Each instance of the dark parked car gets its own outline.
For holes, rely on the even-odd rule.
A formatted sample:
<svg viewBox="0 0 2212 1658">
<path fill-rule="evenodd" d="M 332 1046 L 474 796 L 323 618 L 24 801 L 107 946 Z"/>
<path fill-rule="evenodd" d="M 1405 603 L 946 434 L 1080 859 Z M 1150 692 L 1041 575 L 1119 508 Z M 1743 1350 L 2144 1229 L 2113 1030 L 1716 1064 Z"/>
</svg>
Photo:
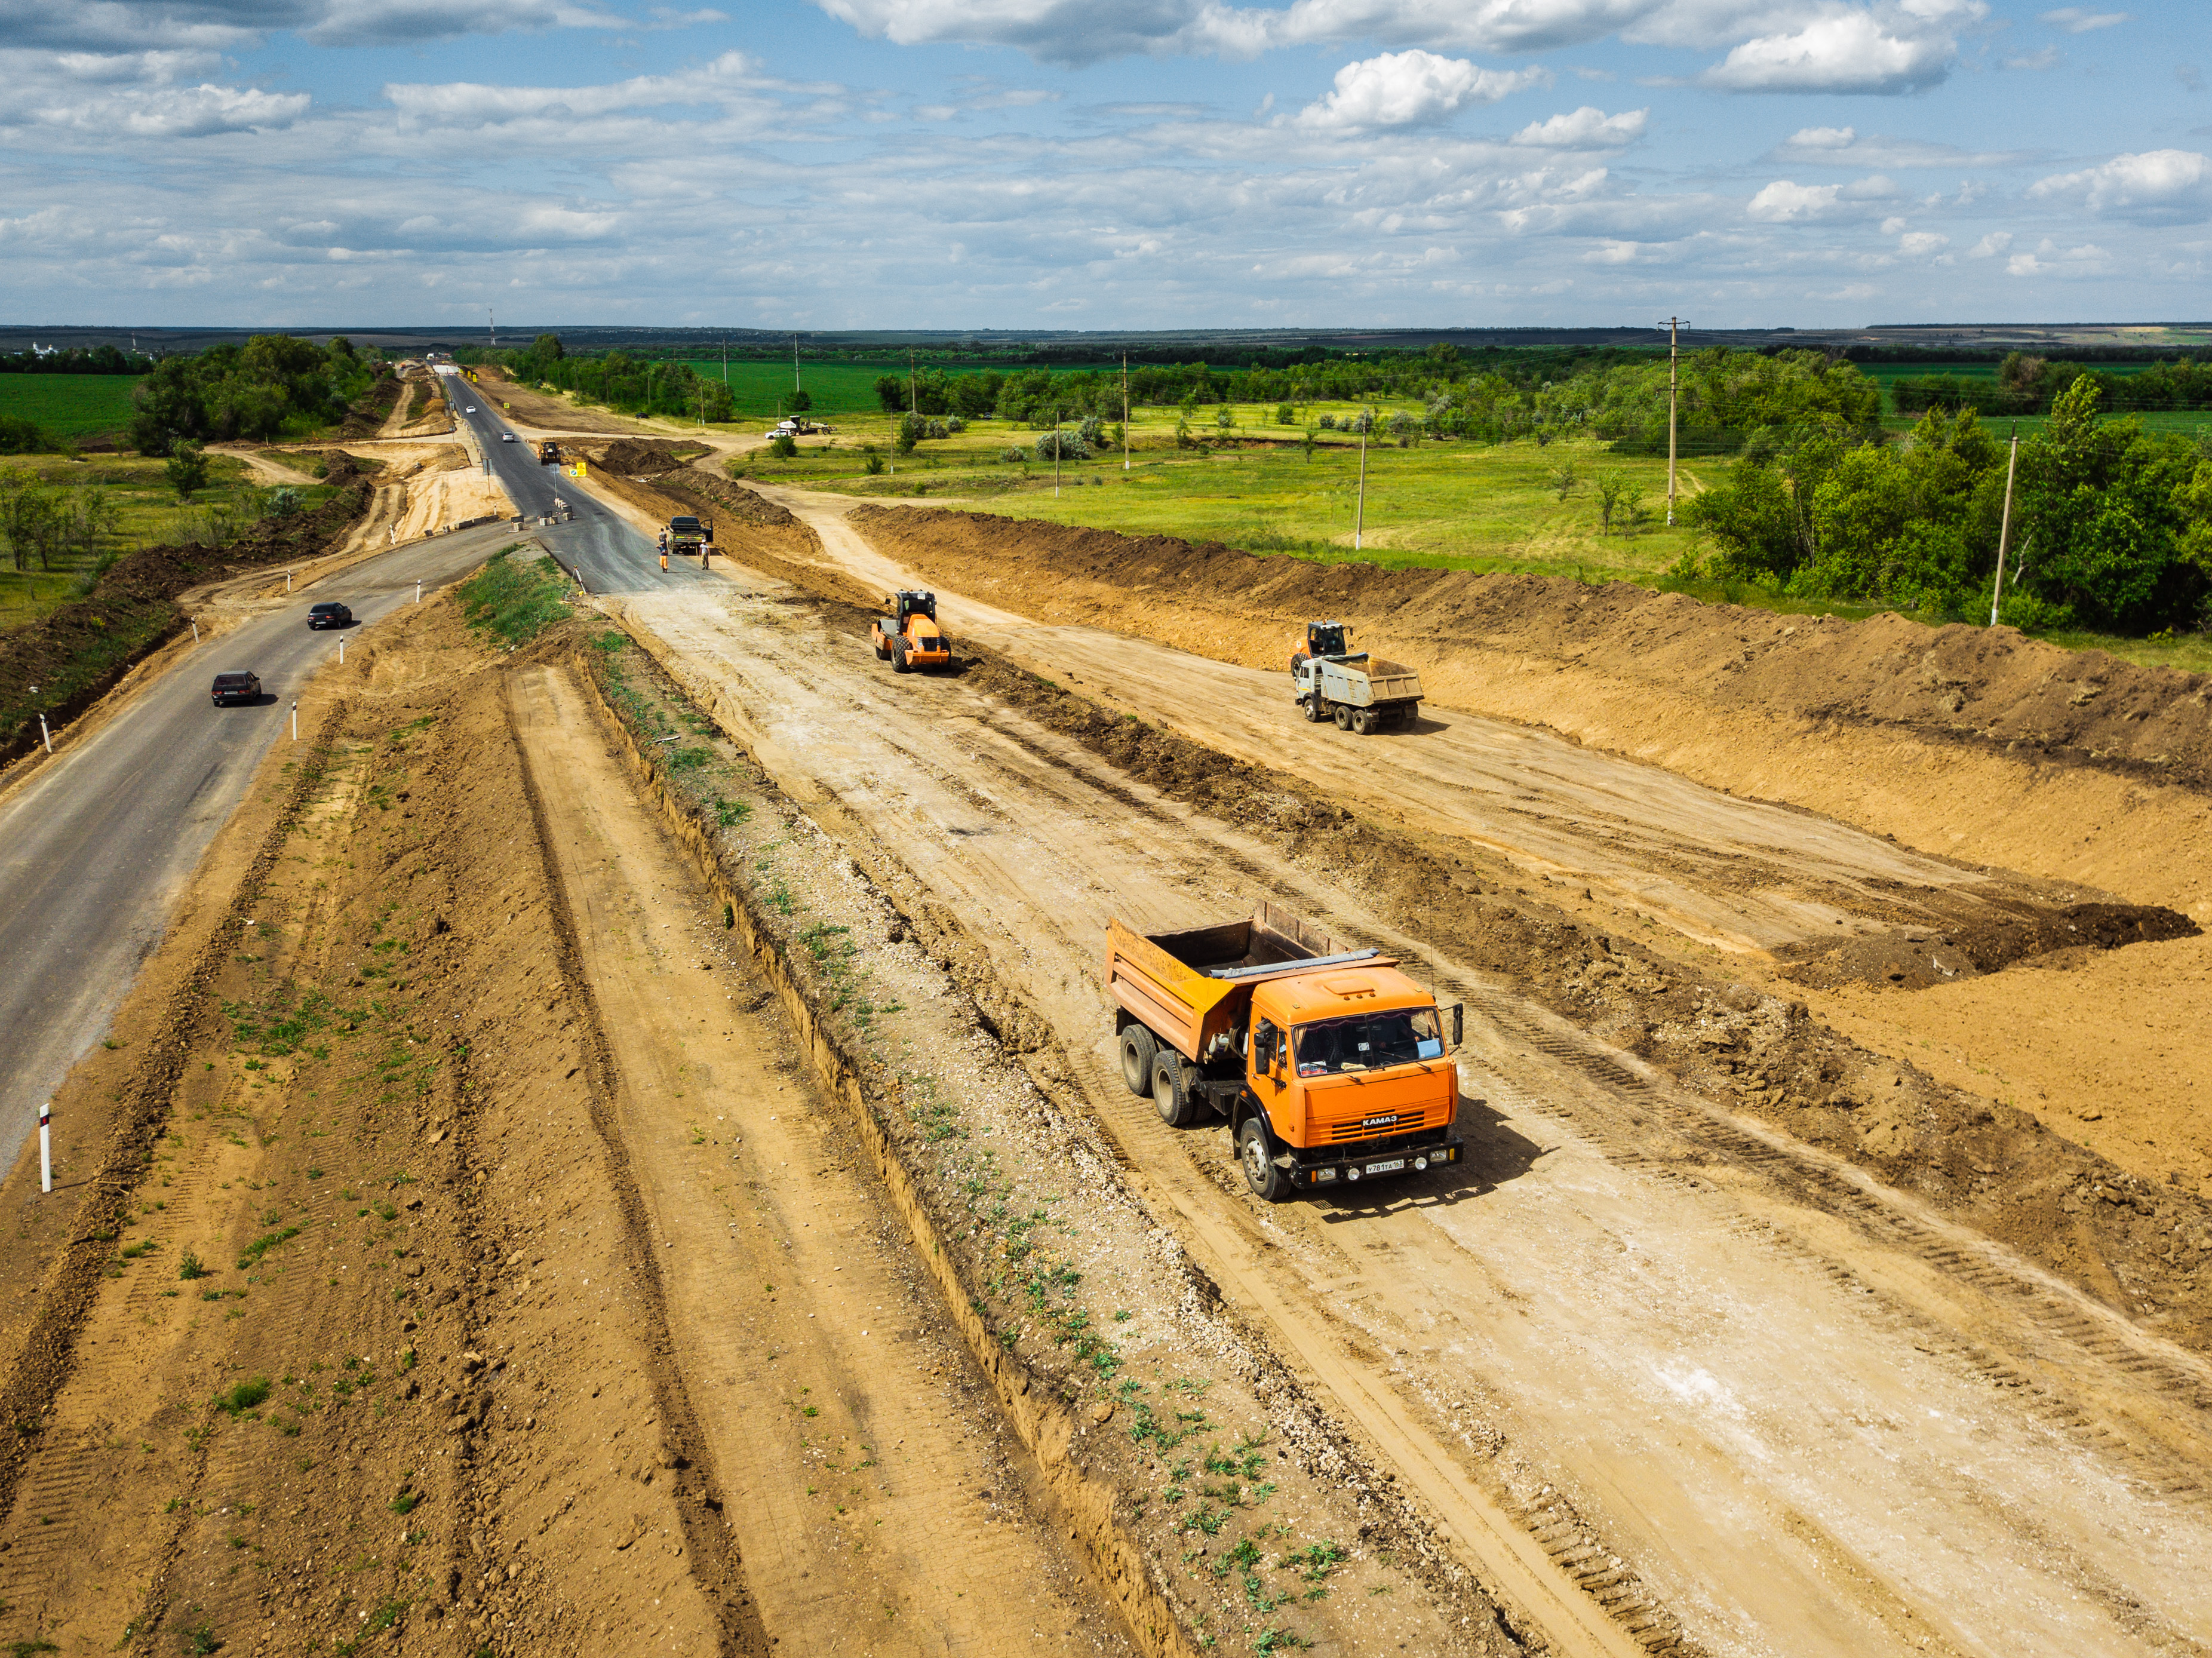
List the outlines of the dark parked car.
<svg viewBox="0 0 2212 1658">
<path fill-rule="evenodd" d="M 228 702 L 253 703 L 258 701 L 261 694 L 261 684 L 257 675 L 250 671 L 230 671 L 217 674 L 213 680 L 212 700 L 214 706 L 220 707 Z"/>
<path fill-rule="evenodd" d="M 323 602 L 312 605 L 309 615 L 310 629 L 349 626 L 353 619 L 349 607 L 340 602 Z"/>
</svg>

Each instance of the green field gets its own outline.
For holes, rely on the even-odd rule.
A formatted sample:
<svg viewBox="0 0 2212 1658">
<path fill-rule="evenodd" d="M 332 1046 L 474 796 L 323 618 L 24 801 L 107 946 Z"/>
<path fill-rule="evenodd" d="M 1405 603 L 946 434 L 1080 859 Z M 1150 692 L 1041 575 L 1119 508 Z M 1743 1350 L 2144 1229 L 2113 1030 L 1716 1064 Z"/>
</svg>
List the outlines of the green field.
<svg viewBox="0 0 2212 1658">
<path fill-rule="evenodd" d="M 77 491 L 100 491 L 115 512 L 115 521 L 89 556 L 73 550 L 52 559 L 52 568 L 42 568 L 35 554 L 26 558 L 30 568 L 17 570 L 9 550 L 0 544 L 0 633 L 33 623 L 80 593 L 110 558 L 175 533 L 210 506 L 230 506 L 246 476 L 243 463 L 228 457 L 210 457 L 210 483 L 191 507 L 180 507 L 164 475 L 165 462 L 130 456 L 72 460 L 55 455 L 0 459 L 6 488 L 26 484 L 64 507 L 84 498 Z M 301 487 L 300 493 L 306 506 L 318 505 L 331 493 L 326 486 Z M 5 380 L 63 377 L 0 376 Z"/>
<path fill-rule="evenodd" d="M 1309 460 L 1295 428 L 1276 425 L 1273 408 L 1233 404 L 1227 445 L 1208 451 L 1176 447 L 1173 410 L 1137 410 L 1129 470 L 1117 448 L 1064 466 L 1056 498 L 1051 462 L 1033 459 L 1039 432 L 1012 422 L 983 420 L 902 460 L 891 455 L 892 420 L 884 416 L 848 416 L 827 443 L 805 442 L 792 461 L 755 452 L 740 464 L 749 475 L 862 496 L 929 496 L 1012 516 L 1043 518 L 1135 533 L 1161 533 L 1328 561 L 1654 580 L 1690 547 L 1688 531 L 1664 527 L 1665 458 L 1610 456 L 1597 444 L 1370 443 L 1360 547 L 1352 547 L 1359 505 L 1359 444 L 1342 432 L 1323 433 Z M 1596 480 L 1613 474 L 1641 493 L 1642 521 L 1626 534 L 1627 512 L 1618 512 L 1613 533 L 1600 532 Z M 1218 405 L 1200 409 L 1202 430 L 1217 436 Z M 871 477 L 863 450 L 872 443 L 887 466 Z M 1319 404 L 1314 412 L 1350 418 L 1357 405 Z M 1684 495 L 1698 488 L 1696 466 L 1682 469 Z M 1002 452 L 1018 445 L 1032 458 L 1008 463 Z M 1562 500 L 1557 473 L 1565 467 L 1575 474 Z"/>
<path fill-rule="evenodd" d="M 81 440 L 118 432 L 132 413 L 131 397 L 138 378 L 128 375 L 0 374 L 0 415 L 34 422 L 50 439 Z"/>
<path fill-rule="evenodd" d="M 811 414 L 817 417 L 881 411 L 875 389 L 876 380 L 885 374 L 907 374 L 907 361 L 807 363 L 801 358 L 800 380 L 811 400 Z M 790 361 L 729 361 L 726 369 L 736 410 L 744 421 L 790 412 L 788 400 L 793 389 L 793 373 Z M 688 366 L 704 379 L 722 380 L 726 366 L 718 360 L 688 360 Z M 981 373 L 983 369 L 970 365 L 935 365 L 952 374 Z"/>
</svg>

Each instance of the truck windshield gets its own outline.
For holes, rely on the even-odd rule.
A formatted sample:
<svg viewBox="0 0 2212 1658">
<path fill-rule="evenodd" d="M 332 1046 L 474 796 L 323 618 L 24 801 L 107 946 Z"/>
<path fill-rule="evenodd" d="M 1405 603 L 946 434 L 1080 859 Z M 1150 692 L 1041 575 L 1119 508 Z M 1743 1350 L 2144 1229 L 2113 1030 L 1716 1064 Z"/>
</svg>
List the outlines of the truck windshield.
<svg viewBox="0 0 2212 1658">
<path fill-rule="evenodd" d="M 1384 1011 L 1311 1023 L 1297 1027 L 1293 1033 L 1297 1069 L 1301 1077 L 1356 1072 L 1443 1057 L 1443 1048 L 1437 1017 L 1433 1007 Z"/>
</svg>

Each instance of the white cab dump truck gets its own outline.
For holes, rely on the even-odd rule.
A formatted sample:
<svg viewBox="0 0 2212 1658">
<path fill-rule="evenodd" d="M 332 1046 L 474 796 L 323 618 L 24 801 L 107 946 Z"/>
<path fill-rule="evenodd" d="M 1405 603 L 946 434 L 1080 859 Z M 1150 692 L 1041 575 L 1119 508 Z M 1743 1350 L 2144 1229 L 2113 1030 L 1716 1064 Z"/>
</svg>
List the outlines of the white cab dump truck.
<svg viewBox="0 0 2212 1658">
<path fill-rule="evenodd" d="M 1418 672 L 1408 666 L 1352 650 L 1347 624 L 1333 621 L 1309 622 L 1305 638 L 1291 658 L 1295 700 L 1309 722 L 1332 720 L 1338 727 L 1363 736 L 1381 731 L 1405 728 L 1416 718 L 1423 692 Z"/>
</svg>

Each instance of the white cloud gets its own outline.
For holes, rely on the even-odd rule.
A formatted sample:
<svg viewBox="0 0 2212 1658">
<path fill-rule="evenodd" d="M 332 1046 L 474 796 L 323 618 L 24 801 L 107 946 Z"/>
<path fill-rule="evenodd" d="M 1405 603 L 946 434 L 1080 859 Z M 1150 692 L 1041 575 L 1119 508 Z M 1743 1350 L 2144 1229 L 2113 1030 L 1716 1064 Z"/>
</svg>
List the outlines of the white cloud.
<svg viewBox="0 0 2212 1658">
<path fill-rule="evenodd" d="M 1846 211 L 1867 212 L 1863 204 L 1887 199 L 1896 195 L 1894 185 L 1888 179 L 1877 175 L 1847 185 L 1802 185 L 1790 180 L 1776 180 L 1759 190 L 1746 206 L 1747 217 L 1766 222 L 1793 222 L 1837 216 Z"/>
<path fill-rule="evenodd" d="M 1838 127 L 1814 127 L 1801 129 L 1787 141 L 1787 148 L 1813 151 L 1844 149 L 1851 146 L 1856 138 L 1856 130 L 1850 126 Z"/>
<path fill-rule="evenodd" d="M 1978 258 L 1995 257 L 2007 252 L 2014 239 L 2011 233 L 2000 231 L 1987 234 L 1969 251 L 1968 257 Z"/>
<path fill-rule="evenodd" d="M 1951 239 L 1940 234 L 1927 232 L 1909 232 L 1900 236 L 1899 251 L 1908 257 L 1919 258 L 1932 256 L 1948 246 Z"/>
<path fill-rule="evenodd" d="M 76 100 L 47 98 L 17 103 L 0 117 L 0 125 L 31 125 L 118 137 L 173 140 L 248 131 L 264 132 L 285 130 L 307 112 L 313 100 L 308 94 L 274 94 L 258 89 L 204 84 L 194 87 L 140 87 L 103 92 Z"/>
<path fill-rule="evenodd" d="M 2046 46 L 2033 52 L 2021 52 L 2009 54 L 1999 59 L 1999 66 L 2005 70 L 2034 72 L 2045 71 L 2057 67 L 2060 60 L 2060 55 L 2055 47 Z"/>
<path fill-rule="evenodd" d="M 1699 77 L 1701 84 L 1723 90 L 1760 93 L 1899 94 L 1923 89 L 1944 80 L 1957 56 L 1956 25 L 1978 20 L 1987 12 L 1980 0 L 1905 0 L 1905 3 L 1832 12 L 1786 32 L 1763 35 L 1742 43 Z"/>
<path fill-rule="evenodd" d="M 1593 106 L 1584 106 L 1571 112 L 1557 114 L 1540 123 L 1532 123 L 1515 134 L 1511 142 L 1518 146 L 1577 150 L 1605 149 L 1623 147 L 1642 136 L 1648 124 L 1649 108 L 1610 116 Z"/>
<path fill-rule="evenodd" d="M 1747 217 L 1767 222 L 1790 222 L 1824 216 L 1837 206 L 1841 187 L 1837 185 L 1801 185 L 1788 180 L 1778 180 L 1765 186 L 1752 198 L 1747 208 Z"/>
<path fill-rule="evenodd" d="M 2212 217 L 2212 158 L 2200 153 L 2169 149 L 2140 154 L 2120 155 L 2094 168 L 2044 178 L 2029 187 L 2030 198 L 2075 201 L 2093 214 L 2161 223 L 2195 222 Z"/>
<path fill-rule="evenodd" d="M 1774 152 L 1771 160 L 1822 167 L 1989 167 L 2014 166 L 2039 159 L 2034 151 L 1972 152 L 1948 144 L 1871 134 L 1861 137 L 1850 127 L 1801 129 Z"/>
<path fill-rule="evenodd" d="M 2085 8 L 2070 6 L 2044 12 L 2039 20 L 2069 33 L 2077 34 L 2115 26 L 2130 21 L 2131 15 L 2124 12 L 2094 12 Z"/>
<path fill-rule="evenodd" d="M 1332 91 L 1299 113 L 1294 124 L 1307 129 L 1335 130 L 1389 128 L 1435 125 L 1467 104 L 1492 102 L 1533 86 L 1551 84 L 1549 72 L 1540 69 L 1506 72 L 1481 69 L 1472 63 L 1414 49 L 1349 64 L 1337 70 Z"/>
<path fill-rule="evenodd" d="M 489 121 L 539 117 L 591 117 L 633 109 L 681 106 L 719 102 L 756 83 L 754 67 L 740 52 L 728 52 L 701 68 L 670 76 L 641 76 L 617 82 L 574 88 L 500 86 L 464 82 L 386 85 L 383 89 L 387 100 L 410 122 L 476 125 Z"/>
</svg>

